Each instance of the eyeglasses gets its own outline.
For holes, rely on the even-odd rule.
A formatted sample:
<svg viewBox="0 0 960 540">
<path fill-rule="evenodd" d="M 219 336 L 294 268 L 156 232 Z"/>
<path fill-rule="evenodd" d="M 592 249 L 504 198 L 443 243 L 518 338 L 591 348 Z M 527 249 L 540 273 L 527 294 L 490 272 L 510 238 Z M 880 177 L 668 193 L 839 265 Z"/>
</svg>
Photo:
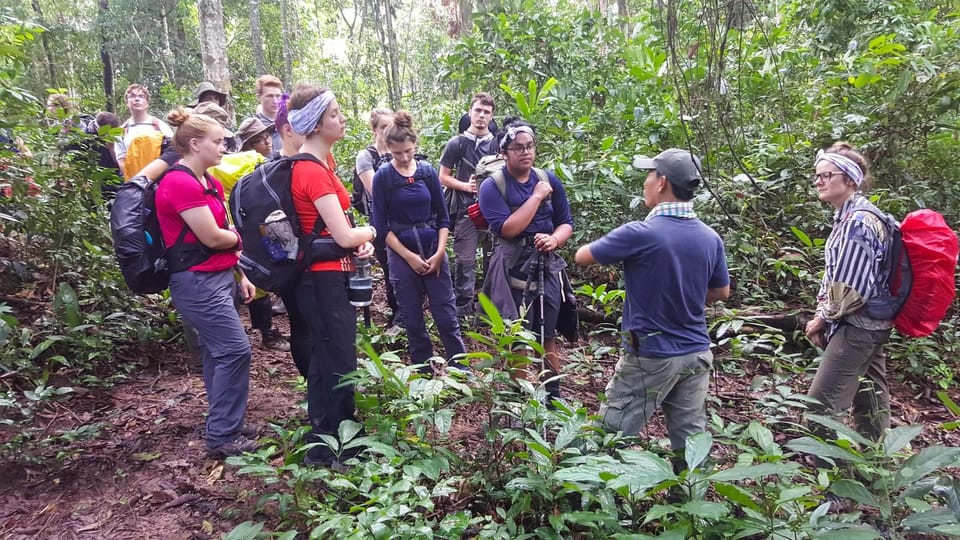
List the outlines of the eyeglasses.
<svg viewBox="0 0 960 540">
<path fill-rule="evenodd" d="M 147 96 L 143 94 L 130 94 L 125 97 L 129 100 L 140 99 L 146 100 Z"/>
<path fill-rule="evenodd" d="M 814 185 L 822 180 L 825 183 L 830 181 L 833 176 L 842 176 L 845 174 L 840 171 L 826 171 L 821 173 L 814 173 L 812 177 Z"/>
<path fill-rule="evenodd" d="M 507 150 L 515 152 L 517 154 L 521 154 L 532 153 L 536 148 L 536 144 L 532 143 L 522 146 L 516 146 L 508 147 Z"/>
</svg>

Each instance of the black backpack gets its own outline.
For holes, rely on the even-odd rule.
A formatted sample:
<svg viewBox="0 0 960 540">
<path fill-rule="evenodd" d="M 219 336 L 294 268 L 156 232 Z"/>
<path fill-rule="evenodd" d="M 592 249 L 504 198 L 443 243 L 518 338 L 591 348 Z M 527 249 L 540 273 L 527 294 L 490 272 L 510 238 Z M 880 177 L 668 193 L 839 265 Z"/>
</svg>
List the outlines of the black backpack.
<svg viewBox="0 0 960 540">
<path fill-rule="evenodd" d="M 355 167 L 353 173 L 351 203 L 354 209 L 366 216 L 370 215 L 372 204 L 371 200 L 372 194 L 366 191 Z M 390 161 L 391 157 L 390 153 L 379 154 L 376 148 L 372 145 L 365 148 L 372 158 L 373 164 L 373 172 L 376 173 L 382 165 Z"/>
<path fill-rule="evenodd" d="M 124 279 L 131 291 L 140 294 L 157 294 L 168 288 L 171 274 L 201 263 L 213 252 L 200 243 L 186 244 L 182 243 L 189 229 L 185 224 L 174 244 L 168 248 L 163 239 L 156 212 L 156 193 L 163 176 L 153 182 L 144 176 L 136 176 L 120 186 L 111 209 L 111 230 L 114 246 L 115 256 Z M 178 163 L 166 171 L 185 170 L 193 176 L 193 172 Z"/>
<path fill-rule="evenodd" d="M 323 220 L 318 218 L 311 233 L 302 236 L 299 218 L 294 205 L 291 191 L 292 171 L 295 162 L 303 160 L 322 163 L 310 154 L 299 154 L 267 162 L 239 180 L 231 193 L 229 207 L 233 222 L 243 241 L 243 248 L 239 264 L 249 280 L 258 287 L 271 292 L 283 293 L 291 291 L 308 264 L 314 260 L 331 260 L 348 255 L 352 250 L 340 248 L 329 237 L 317 238 L 325 226 Z"/>
</svg>

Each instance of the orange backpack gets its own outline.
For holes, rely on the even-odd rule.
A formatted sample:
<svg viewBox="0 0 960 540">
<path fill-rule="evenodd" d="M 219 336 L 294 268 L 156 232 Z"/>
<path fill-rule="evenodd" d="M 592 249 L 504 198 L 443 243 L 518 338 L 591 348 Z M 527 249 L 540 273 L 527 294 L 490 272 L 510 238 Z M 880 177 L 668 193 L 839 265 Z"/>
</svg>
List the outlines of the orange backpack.
<svg viewBox="0 0 960 540">
<path fill-rule="evenodd" d="M 136 136 L 129 143 L 123 169 L 125 180 L 130 180 L 147 165 L 161 156 L 164 138 L 158 121 L 154 118 L 152 122 L 155 132 L 147 133 Z M 123 126 L 125 134 L 131 127 L 128 120 Z"/>
</svg>

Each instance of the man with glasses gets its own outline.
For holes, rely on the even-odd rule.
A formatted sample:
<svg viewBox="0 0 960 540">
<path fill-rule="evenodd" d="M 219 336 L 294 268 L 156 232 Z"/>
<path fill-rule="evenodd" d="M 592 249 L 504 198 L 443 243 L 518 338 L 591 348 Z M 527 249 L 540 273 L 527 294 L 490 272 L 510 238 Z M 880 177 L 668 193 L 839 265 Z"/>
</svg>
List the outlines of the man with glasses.
<svg viewBox="0 0 960 540">
<path fill-rule="evenodd" d="M 486 241 L 488 236 L 477 229 L 467 212 L 467 208 L 476 201 L 478 188 L 474 172 L 478 161 L 484 156 L 498 153 L 495 147 L 494 137 L 489 128 L 495 108 L 493 97 L 481 91 L 473 96 L 469 112 L 470 126 L 467 130 L 451 139 L 446 145 L 440 160 L 439 177 L 444 190 L 452 227 L 454 259 L 452 274 L 458 317 L 467 317 L 475 312 L 474 299 L 476 277 L 475 272 L 477 247 L 481 240 Z"/>
<path fill-rule="evenodd" d="M 164 137 L 171 138 L 174 134 L 169 125 L 163 121 L 149 114 L 150 94 L 147 88 L 139 84 L 131 84 L 125 91 L 126 104 L 131 116 L 122 124 L 123 136 L 115 145 L 117 162 L 124 173 L 125 178 L 129 179 L 136 174 L 145 166 L 160 156 L 161 141 Z M 137 163 L 127 163 L 128 151 L 132 148 L 137 148 L 132 157 Z M 134 142 L 142 138 L 150 139 L 145 142 Z M 145 155 L 141 155 L 140 148 L 144 149 Z"/>
</svg>

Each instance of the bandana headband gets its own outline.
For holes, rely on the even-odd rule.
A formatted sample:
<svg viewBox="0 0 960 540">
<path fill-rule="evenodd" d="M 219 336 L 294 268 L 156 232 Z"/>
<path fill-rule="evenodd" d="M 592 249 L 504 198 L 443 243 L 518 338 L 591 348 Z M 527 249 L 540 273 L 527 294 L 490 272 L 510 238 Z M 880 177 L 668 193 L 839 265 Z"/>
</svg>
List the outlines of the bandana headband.
<svg viewBox="0 0 960 540">
<path fill-rule="evenodd" d="M 532 129 L 528 126 L 514 126 L 506 128 L 506 134 L 500 144 L 500 150 L 505 151 L 508 144 L 514 140 L 519 133 L 526 133 L 535 139 L 537 139 Z"/>
<path fill-rule="evenodd" d="M 821 161 L 826 161 L 831 163 L 838 167 L 841 171 L 854 181 L 855 185 L 859 187 L 864 179 L 864 175 L 863 171 L 857 163 L 850 159 L 836 152 L 825 152 L 821 149 L 816 156 L 814 167 Z"/>
<path fill-rule="evenodd" d="M 288 115 L 288 120 L 294 132 L 300 135 L 308 135 L 316 126 L 325 111 L 335 98 L 333 91 L 327 90 L 318 95 L 309 102 L 302 109 L 289 110 Z"/>
</svg>

